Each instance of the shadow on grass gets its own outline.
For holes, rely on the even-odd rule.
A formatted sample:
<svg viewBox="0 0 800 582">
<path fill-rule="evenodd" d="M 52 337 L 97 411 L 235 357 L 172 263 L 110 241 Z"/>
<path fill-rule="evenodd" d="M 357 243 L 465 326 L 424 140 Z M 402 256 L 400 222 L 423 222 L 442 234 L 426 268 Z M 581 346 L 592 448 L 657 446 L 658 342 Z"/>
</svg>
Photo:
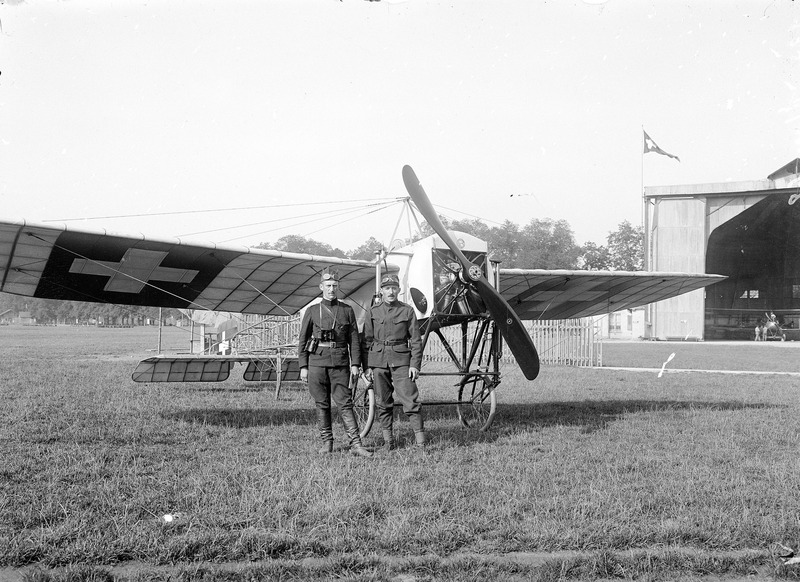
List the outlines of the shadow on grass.
<svg viewBox="0 0 800 582">
<path fill-rule="evenodd" d="M 660 413 L 690 410 L 709 410 L 724 411 L 754 409 L 781 408 L 781 405 L 753 404 L 732 401 L 726 402 L 673 401 L 655 400 L 584 400 L 586 401 L 552 402 L 533 404 L 527 403 L 523 404 L 505 403 L 498 411 L 493 424 L 509 425 L 528 428 L 542 428 L 552 426 L 578 426 L 584 434 L 603 429 L 610 423 L 630 414 L 645 412 L 650 413 Z"/>
<path fill-rule="evenodd" d="M 256 386 L 226 386 L 218 383 L 210 384 L 201 384 L 199 383 L 195 385 L 187 384 L 187 388 L 181 388 L 188 391 L 215 393 L 217 392 L 238 393 L 249 393 L 268 392 L 273 391 Z"/>
<path fill-rule="evenodd" d="M 169 420 L 178 420 L 192 423 L 207 424 L 237 428 L 248 428 L 279 425 L 304 425 L 315 424 L 315 414 L 313 408 L 295 409 L 279 409 L 260 408 L 256 409 L 192 409 L 166 414 L 162 414 L 162 418 Z M 335 414 L 334 421 L 338 420 Z"/>
<path fill-rule="evenodd" d="M 434 406 L 426 409 L 426 421 L 443 419 L 451 424 L 428 432 L 432 438 L 447 442 L 454 446 L 470 446 L 474 444 L 491 442 L 519 431 L 542 429 L 555 426 L 577 426 L 582 434 L 588 434 L 605 429 L 611 423 L 634 413 L 650 413 L 654 414 L 675 413 L 692 410 L 726 411 L 783 408 L 783 405 L 749 404 L 738 402 L 718 402 L 643 400 L 588 400 L 584 401 L 550 402 L 537 404 L 508 402 L 498 406 L 497 412 L 490 430 L 486 431 L 464 428 L 460 424 L 453 406 Z"/>
<path fill-rule="evenodd" d="M 634 413 L 666 413 L 700 409 L 716 411 L 781 408 L 781 405 L 748 404 L 737 402 L 661 401 L 651 400 L 611 400 L 603 401 L 587 400 L 578 402 L 550 402 L 538 404 L 506 403 L 498 406 L 497 414 L 490 430 L 486 431 L 463 427 L 460 423 L 454 405 L 430 405 L 425 408 L 426 431 L 432 441 L 445 441 L 457 446 L 469 446 L 473 444 L 491 442 L 519 430 L 539 429 L 555 426 L 577 426 L 585 434 L 605 429 L 608 424 Z M 248 428 L 281 425 L 314 425 L 316 421 L 313 407 L 299 409 L 193 409 L 162 415 L 164 419 L 237 428 Z M 395 407 L 395 430 L 406 430 L 407 420 L 400 407 Z M 380 431 L 376 421 L 369 436 L 379 435 Z M 334 425 L 340 425 L 339 413 L 334 409 Z"/>
<path fill-rule="evenodd" d="M 236 379 L 229 379 L 221 382 L 192 382 L 180 383 L 180 390 L 212 393 L 217 392 L 240 393 L 257 393 L 262 392 L 271 395 L 275 393 L 275 382 L 265 382 L 247 381 Z M 284 382 L 280 394 L 285 395 L 280 398 L 285 398 L 287 393 L 293 395 L 297 393 L 307 394 L 307 389 L 305 385 L 298 382 Z"/>
<path fill-rule="evenodd" d="M 238 428 L 249 428 L 287 424 L 308 425 L 316 423 L 315 410 L 311 405 L 303 408 L 287 409 L 260 408 L 256 409 L 190 409 L 160 415 L 167 420 L 178 420 L 193 423 L 208 424 Z M 425 417 L 427 421 L 442 419 L 450 420 L 454 426 L 459 425 L 454 406 L 446 406 L 430 406 L 425 408 Z M 408 421 L 398 404 L 395 405 L 395 423 L 403 423 Z M 334 424 L 341 422 L 338 410 L 334 407 L 332 411 Z M 371 430 L 376 430 L 377 424 L 377 419 Z"/>
</svg>

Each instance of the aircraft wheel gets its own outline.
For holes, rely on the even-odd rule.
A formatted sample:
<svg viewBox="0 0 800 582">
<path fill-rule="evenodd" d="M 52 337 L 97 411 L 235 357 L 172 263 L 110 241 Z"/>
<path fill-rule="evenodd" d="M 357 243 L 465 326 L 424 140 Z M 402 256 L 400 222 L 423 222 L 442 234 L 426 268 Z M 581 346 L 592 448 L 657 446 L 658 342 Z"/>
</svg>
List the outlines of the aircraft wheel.
<svg viewBox="0 0 800 582">
<path fill-rule="evenodd" d="M 496 395 L 494 389 L 496 385 L 492 377 L 480 372 L 470 372 L 463 377 L 459 384 L 457 411 L 459 420 L 464 427 L 477 429 L 483 431 L 488 430 L 492 423 L 496 412 Z"/>
<path fill-rule="evenodd" d="M 360 437 L 364 438 L 370 431 L 375 418 L 375 397 L 372 383 L 368 383 L 363 376 L 359 376 L 355 383 L 353 390 L 354 411 L 360 430 Z"/>
</svg>

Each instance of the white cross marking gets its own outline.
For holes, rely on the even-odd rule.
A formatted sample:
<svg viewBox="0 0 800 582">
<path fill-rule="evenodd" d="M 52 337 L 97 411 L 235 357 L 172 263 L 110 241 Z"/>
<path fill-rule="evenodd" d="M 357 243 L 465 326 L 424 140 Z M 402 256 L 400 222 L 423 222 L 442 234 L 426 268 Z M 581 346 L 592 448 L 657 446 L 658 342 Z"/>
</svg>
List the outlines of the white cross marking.
<svg viewBox="0 0 800 582">
<path fill-rule="evenodd" d="M 170 268 L 158 266 L 169 253 L 165 252 L 136 249 L 128 249 L 119 263 L 107 261 L 92 261 L 85 259 L 75 259 L 70 268 L 70 273 L 107 276 L 109 280 L 103 289 L 107 291 L 129 293 L 139 293 L 149 281 L 188 283 L 200 272 L 196 270 Z"/>
</svg>

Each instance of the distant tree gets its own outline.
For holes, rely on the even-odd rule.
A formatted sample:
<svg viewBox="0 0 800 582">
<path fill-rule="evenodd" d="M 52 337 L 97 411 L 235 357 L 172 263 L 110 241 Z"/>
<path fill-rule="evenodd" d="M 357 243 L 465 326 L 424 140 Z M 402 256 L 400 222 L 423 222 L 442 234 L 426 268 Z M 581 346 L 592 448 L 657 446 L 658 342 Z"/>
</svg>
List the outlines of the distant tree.
<svg viewBox="0 0 800 582">
<path fill-rule="evenodd" d="M 575 242 L 572 230 L 568 222 L 564 220 L 546 219 L 533 219 L 522 229 L 521 236 L 520 250 L 517 260 L 519 265 L 531 268 L 554 269 L 570 269 L 577 268 L 577 264 L 580 253 L 580 248 Z"/>
<path fill-rule="evenodd" d="M 18 312 L 21 308 L 19 303 L 23 298 L 19 296 L 3 292 L 0 292 L 0 312 L 6 311 L 7 309 L 11 309 Z"/>
<path fill-rule="evenodd" d="M 65 323 L 69 324 L 84 323 L 99 317 L 119 319 L 127 318 L 133 323 L 138 319 L 150 319 L 158 322 L 159 312 L 159 307 L 127 306 L 93 302 L 66 301 L 50 299 L 43 299 L 19 296 L 0 292 L 0 313 L 8 309 L 13 309 L 13 316 L 17 316 L 21 312 L 29 312 L 38 323 Z M 166 308 L 161 310 L 161 316 L 165 319 L 169 317 L 180 319 L 181 315 L 177 309 Z"/>
<path fill-rule="evenodd" d="M 586 242 L 581 248 L 581 254 L 579 258 L 579 265 L 582 269 L 591 270 L 607 270 L 611 268 L 611 256 L 607 247 L 590 242 Z"/>
<path fill-rule="evenodd" d="M 579 267 L 592 270 L 608 269 L 619 270 L 641 270 L 643 266 L 642 229 L 625 221 L 619 225 L 616 231 L 609 233 L 607 247 L 588 242 L 581 246 L 576 245 L 571 225 L 565 220 L 543 219 L 532 219 L 524 228 L 509 220 L 498 226 L 490 227 L 480 219 L 451 220 L 443 216 L 438 216 L 445 228 L 468 233 L 488 243 L 491 258 L 502 262 L 503 267 L 510 268 L 574 269 Z M 374 260 L 375 251 L 381 248 L 382 243 L 372 236 L 360 246 L 346 253 L 325 243 L 299 235 L 286 235 L 274 243 L 263 243 L 256 247 L 306 254 L 366 260 Z M 413 241 L 435 234 L 427 222 L 422 222 L 420 233 L 414 236 Z M 392 240 L 393 247 L 399 247 L 411 243 L 408 239 Z"/>
<path fill-rule="evenodd" d="M 517 256 L 519 252 L 520 238 L 520 227 L 508 219 L 500 226 L 490 227 L 478 218 L 473 219 L 451 220 L 446 217 L 440 216 L 443 225 L 449 230 L 464 232 L 487 242 L 491 259 L 501 261 L 504 267 L 512 267 L 517 266 Z M 422 236 L 426 237 L 433 234 L 433 230 L 427 222 L 422 222 Z"/>
<path fill-rule="evenodd" d="M 299 235 L 290 234 L 280 238 L 274 244 L 268 243 L 262 243 L 255 248 L 267 249 L 271 249 L 288 252 L 324 256 L 330 256 L 342 258 L 346 258 L 345 253 L 341 250 L 330 245 Z"/>
<path fill-rule="evenodd" d="M 644 235 L 642 226 L 633 226 L 626 220 L 619 224 L 617 230 L 608 234 L 607 240 L 611 268 L 615 270 L 632 271 L 643 270 L 644 261 L 643 240 Z"/>
<path fill-rule="evenodd" d="M 427 221 L 423 221 L 420 225 L 421 231 L 419 234 L 414 236 L 412 240 L 419 240 L 423 238 L 426 238 L 434 234 L 435 234 L 433 228 L 429 225 Z M 439 219 L 446 229 L 451 230 L 451 222 L 448 218 L 441 215 L 437 215 Z"/>
<path fill-rule="evenodd" d="M 488 242 L 491 259 L 502 261 L 502 267 L 512 268 L 516 267 L 557 268 L 576 268 L 581 249 L 575 242 L 572 230 L 568 222 L 564 220 L 542 219 L 534 219 L 523 228 L 507 219 L 501 226 L 489 227 L 481 219 L 449 220 L 444 217 L 439 217 L 447 229 L 465 232 Z M 422 230 L 425 237 L 433 233 L 428 223 L 423 223 Z"/>
<path fill-rule="evenodd" d="M 474 219 L 467 219 L 452 221 L 448 226 L 449 230 L 464 232 L 483 240 L 488 241 L 491 235 L 492 229 L 480 219 L 476 218 Z"/>
<path fill-rule="evenodd" d="M 383 248 L 383 244 L 373 237 L 371 237 L 361 245 L 355 249 L 348 251 L 346 255 L 349 259 L 366 260 L 371 261 L 375 259 L 376 254 L 375 253 Z"/>
<path fill-rule="evenodd" d="M 501 226 L 492 228 L 489 233 L 487 240 L 489 247 L 489 253 L 491 258 L 501 262 L 503 267 L 511 268 L 525 266 L 519 265 L 517 261 L 520 250 L 521 238 L 521 233 L 518 225 L 506 219 Z"/>
</svg>

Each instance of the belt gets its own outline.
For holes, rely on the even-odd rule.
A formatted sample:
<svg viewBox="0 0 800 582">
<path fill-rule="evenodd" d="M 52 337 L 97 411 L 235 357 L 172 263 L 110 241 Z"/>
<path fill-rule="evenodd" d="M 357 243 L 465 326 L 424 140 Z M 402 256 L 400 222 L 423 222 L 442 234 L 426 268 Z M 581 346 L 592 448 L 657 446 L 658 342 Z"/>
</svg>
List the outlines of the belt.
<svg viewBox="0 0 800 582">
<path fill-rule="evenodd" d="M 334 341 L 330 342 L 319 342 L 318 346 L 320 347 L 331 348 L 341 348 L 348 347 L 349 344 L 346 342 L 337 342 Z"/>
<path fill-rule="evenodd" d="M 375 343 L 381 344 L 385 346 L 390 346 L 407 345 L 408 341 L 409 340 L 398 340 L 382 341 L 376 340 Z"/>
</svg>

